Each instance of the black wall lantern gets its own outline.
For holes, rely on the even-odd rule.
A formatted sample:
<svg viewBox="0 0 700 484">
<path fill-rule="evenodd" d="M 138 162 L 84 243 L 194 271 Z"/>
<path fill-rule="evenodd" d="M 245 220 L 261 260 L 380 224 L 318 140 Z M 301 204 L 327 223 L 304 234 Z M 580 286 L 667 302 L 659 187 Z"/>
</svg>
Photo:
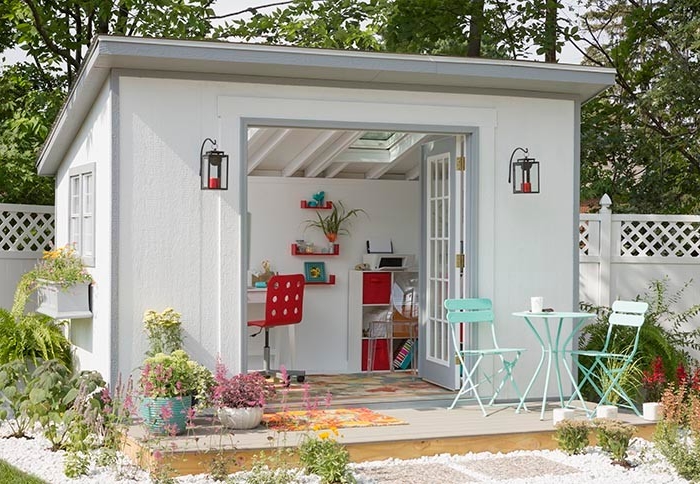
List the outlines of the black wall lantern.
<svg viewBox="0 0 700 484">
<path fill-rule="evenodd" d="M 528 149 L 518 147 L 512 152 L 509 163 L 509 174 L 508 183 L 512 183 L 513 193 L 517 194 L 522 193 L 540 193 L 539 163 L 535 159 L 527 157 Z M 514 156 L 518 150 L 522 151 L 525 155 L 523 158 L 519 158 L 513 161 Z"/>
<path fill-rule="evenodd" d="M 228 190 L 228 171 L 229 157 L 222 151 L 217 150 L 217 142 L 207 137 L 202 144 L 200 151 L 200 159 L 201 163 L 200 167 L 201 187 L 202 190 Z M 213 149 L 204 153 L 204 148 L 207 141 L 213 145 Z"/>
</svg>

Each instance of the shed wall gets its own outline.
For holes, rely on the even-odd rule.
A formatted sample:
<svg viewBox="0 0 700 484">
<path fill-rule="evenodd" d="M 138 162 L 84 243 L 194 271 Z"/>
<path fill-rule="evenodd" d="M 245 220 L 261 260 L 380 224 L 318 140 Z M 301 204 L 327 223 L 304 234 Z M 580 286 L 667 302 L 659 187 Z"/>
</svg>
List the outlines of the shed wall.
<svg viewBox="0 0 700 484">
<path fill-rule="evenodd" d="M 95 282 L 92 288 L 93 304 L 92 308 L 93 318 L 72 320 L 70 324 L 70 334 L 81 368 L 98 370 L 108 381 L 113 376 L 110 372 L 112 355 L 111 342 L 112 289 L 111 284 L 112 220 L 111 212 L 112 202 L 112 109 L 111 105 L 113 93 L 108 82 L 106 82 L 84 122 L 56 176 L 55 218 L 56 222 L 55 242 L 57 246 L 63 246 L 69 242 L 69 173 L 72 168 L 95 163 L 95 251 L 94 266 L 89 268 Z"/>
<path fill-rule="evenodd" d="M 120 81 L 120 220 L 119 261 L 120 367 L 124 370 L 136 367 L 145 349 L 140 320 L 144 310 L 174 306 L 182 312 L 188 339 L 187 348 L 197 359 L 211 366 L 215 355 L 220 352 L 234 372 L 245 366 L 244 306 L 239 302 L 245 293 L 245 268 L 242 241 L 244 200 L 239 162 L 242 154 L 241 120 L 253 118 L 296 120 L 301 124 L 312 122 L 386 124 L 401 126 L 449 127 L 475 130 L 478 138 L 478 287 L 474 293 L 494 299 L 503 345 L 526 342 L 533 349 L 523 362 L 521 374 L 529 376 L 540 353 L 522 322 L 510 316 L 512 312 L 526 308 L 531 295 L 545 296 L 546 305 L 562 310 L 575 308 L 573 235 L 577 221 L 574 206 L 575 102 L 570 100 L 492 96 L 265 85 L 200 81 L 123 77 Z M 217 137 L 220 147 L 231 155 L 230 191 L 199 191 L 199 148 L 204 137 Z M 516 146 L 527 147 L 541 163 L 542 191 L 539 195 L 513 195 L 507 181 L 509 156 Z M 294 234 L 283 234 L 286 255 Z M 255 224 L 275 224 L 276 214 L 268 220 L 255 220 Z M 305 359 L 311 369 L 325 367 Z M 252 201 L 256 183 L 250 183 Z M 318 182 L 318 188 L 325 188 L 325 180 Z M 348 270 L 360 259 L 348 262 Z M 298 206 L 296 197 L 288 203 Z"/>
</svg>

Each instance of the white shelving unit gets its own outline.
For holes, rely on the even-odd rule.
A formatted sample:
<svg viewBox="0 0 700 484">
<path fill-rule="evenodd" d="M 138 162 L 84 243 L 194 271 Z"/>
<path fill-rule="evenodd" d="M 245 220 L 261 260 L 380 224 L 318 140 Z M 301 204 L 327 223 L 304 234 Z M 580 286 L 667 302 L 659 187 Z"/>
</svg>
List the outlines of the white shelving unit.
<svg viewBox="0 0 700 484">
<path fill-rule="evenodd" d="M 408 339 L 417 340 L 418 330 L 418 303 L 417 298 L 418 286 L 418 273 L 414 271 L 350 271 L 349 278 L 348 311 L 348 367 L 350 372 L 367 371 L 367 353 L 370 344 L 376 345 L 373 371 L 393 371 L 393 362 L 394 358 Z"/>
</svg>

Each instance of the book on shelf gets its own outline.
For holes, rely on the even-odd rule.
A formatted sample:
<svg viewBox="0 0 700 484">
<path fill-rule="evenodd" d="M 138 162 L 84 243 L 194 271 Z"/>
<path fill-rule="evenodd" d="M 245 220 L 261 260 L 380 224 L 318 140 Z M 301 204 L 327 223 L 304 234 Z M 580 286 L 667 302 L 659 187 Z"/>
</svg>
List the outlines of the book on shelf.
<svg viewBox="0 0 700 484">
<path fill-rule="evenodd" d="M 405 369 L 409 368 L 413 354 L 413 349 L 415 345 L 415 340 L 411 339 L 407 339 L 401 346 L 398 351 L 393 361 L 393 369 Z"/>
</svg>

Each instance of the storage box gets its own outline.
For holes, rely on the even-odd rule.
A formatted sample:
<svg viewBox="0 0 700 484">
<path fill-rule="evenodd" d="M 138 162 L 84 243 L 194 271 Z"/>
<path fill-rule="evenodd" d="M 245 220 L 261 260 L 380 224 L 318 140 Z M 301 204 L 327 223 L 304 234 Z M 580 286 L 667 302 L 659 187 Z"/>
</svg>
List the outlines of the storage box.
<svg viewBox="0 0 700 484">
<path fill-rule="evenodd" d="M 363 274 L 363 304 L 389 304 L 391 301 L 391 273 L 387 272 L 367 272 Z"/>
</svg>

